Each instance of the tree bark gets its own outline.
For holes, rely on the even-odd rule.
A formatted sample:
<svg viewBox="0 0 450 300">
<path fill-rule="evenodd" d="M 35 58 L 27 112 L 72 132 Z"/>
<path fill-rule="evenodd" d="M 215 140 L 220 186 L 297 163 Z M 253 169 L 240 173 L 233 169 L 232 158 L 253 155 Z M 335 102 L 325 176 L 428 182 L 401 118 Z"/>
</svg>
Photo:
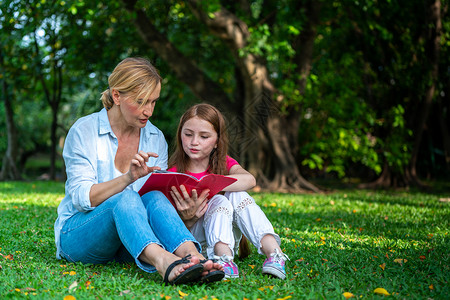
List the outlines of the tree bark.
<svg viewBox="0 0 450 300">
<path fill-rule="evenodd" d="M 441 129 L 444 151 L 444 157 L 447 171 L 450 171 L 450 133 L 447 122 L 448 114 L 448 109 L 449 108 L 445 109 L 444 108 L 441 98 L 438 102 L 438 111 L 440 112 L 438 117 L 439 119 L 439 125 Z"/>
<path fill-rule="evenodd" d="M 319 24 L 319 18 L 322 4 L 318 1 L 309 1 L 305 3 L 304 7 L 300 7 L 300 0 L 298 6 L 295 10 L 299 11 L 303 8 L 306 12 L 305 13 L 308 17 L 301 32 L 294 41 L 292 45 L 296 53 L 294 58 L 294 62 L 296 65 L 296 72 L 300 75 L 297 83 L 298 89 L 301 95 L 304 95 L 308 77 L 309 77 L 312 66 L 314 44 L 317 34 L 317 27 Z M 289 113 L 287 117 L 287 123 L 291 125 L 287 127 L 291 149 L 292 149 L 293 153 L 298 153 L 299 149 L 298 142 L 298 132 L 300 124 L 300 119 L 302 111 L 301 104 L 297 107 L 291 107 L 288 109 Z"/>
<path fill-rule="evenodd" d="M 58 65 L 59 62 L 56 58 L 51 60 L 52 66 L 52 73 L 53 85 L 51 91 L 47 85 L 47 83 L 41 67 L 37 67 L 37 76 L 41 84 L 45 94 L 45 98 L 52 112 L 52 121 L 50 130 L 51 132 L 50 161 L 49 180 L 56 180 L 56 161 L 57 155 L 56 151 L 58 140 L 57 136 L 58 118 L 58 112 L 60 104 L 62 97 L 62 66 Z M 37 29 L 35 29 L 34 34 L 34 45 L 36 56 L 39 57 L 40 55 L 40 49 L 38 44 L 36 35 Z M 55 58 L 57 56 L 53 53 Z"/>
<path fill-rule="evenodd" d="M 301 174 L 297 165 L 291 142 L 292 138 L 297 139 L 297 134 L 289 134 L 289 128 L 294 132 L 298 133 L 299 120 L 299 113 L 291 117 L 290 121 L 281 113 L 278 101 L 273 96 L 278 92 L 270 79 L 268 70 L 263 59 L 251 53 L 240 55 L 240 51 L 246 46 L 250 35 L 247 24 L 223 7 L 218 11 L 214 12 L 214 18 L 210 18 L 201 8 L 198 0 L 187 1 L 193 13 L 208 27 L 211 32 L 222 39 L 228 46 L 243 77 L 244 89 L 245 116 L 244 120 L 246 147 L 240 150 L 245 152 L 248 159 L 246 164 L 250 172 L 256 175 L 258 181 L 272 190 L 301 191 L 305 189 L 319 192 L 318 188 L 304 179 Z M 312 39 L 301 36 L 309 43 L 309 57 L 300 62 L 299 67 L 306 71 L 302 75 L 308 76 L 309 72 L 308 66 L 312 58 L 312 44 L 314 40 L 314 34 L 311 34 Z"/>
<path fill-rule="evenodd" d="M 440 41 L 442 32 L 441 9 L 441 0 L 430 0 L 427 12 L 428 25 L 428 32 L 426 33 L 428 65 L 430 66 L 429 78 L 424 77 L 424 81 L 429 79 L 430 83 L 426 91 L 424 100 L 418 113 L 418 117 L 413 119 L 411 124 L 415 124 L 414 133 L 414 141 L 409 163 L 400 174 L 392 171 L 387 163 L 384 166 L 381 176 L 373 182 L 359 185 L 360 188 L 396 187 L 403 187 L 416 186 L 424 188 L 428 186 L 420 180 L 417 171 L 416 166 L 423 135 L 425 130 L 431 107 L 435 96 L 436 86 L 439 70 Z"/>
<path fill-rule="evenodd" d="M 234 106 L 227 95 L 216 82 L 212 81 L 195 63 L 194 61 L 187 57 L 182 53 L 162 34 L 158 30 L 151 21 L 144 11 L 135 8 L 136 0 L 122 0 L 127 10 L 136 14 L 134 22 L 137 29 L 144 42 L 156 52 L 170 67 L 178 78 L 188 86 L 197 97 L 216 106 L 221 109 L 225 109 L 224 104 L 230 104 L 227 106 L 234 110 Z"/>
<path fill-rule="evenodd" d="M 0 175 L 0 180 L 18 180 L 22 179 L 20 172 L 17 167 L 16 163 L 16 159 L 18 151 L 17 136 L 17 131 L 15 125 L 13 116 L 14 116 L 11 99 L 9 94 L 8 85 L 6 81 L 7 76 L 3 76 L 2 86 L 3 96 L 3 100 L 5 108 L 5 112 L 7 133 L 7 149 L 4 157 L 2 163 L 2 169 Z M 3 67 L 4 63 L 2 53 L 0 53 L 0 62 Z"/>
<path fill-rule="evenodd" d="M 430 79 L 430 84 L 427 89 L 422 109 L 420 111 L 419 119 L 417 123 L 417 127 L 415 131 L 415 138 L 409 166 L 409 172 L 413 181 L 420 185 L 422 185 L 417 175 L 416 166 L 420 146 L 432 103 L 435 95 L 436 85 L 438 75 L 440 48 L 440 44 L 442 28 L 441 15 L 441 4 L 440 0 L 432 0 L 429 7 L 429 21 L 430 25 L 427 39 L 428 41 L 428 51 L 429 65 L 431 66 Z"/>
<path fill-rule="evenodd" d="M 241 162 L 258 178 L 259 182 L 274 189 L 283 189 L 300 191 L 304 188 L 315 191 L 320 190 L 305 180 L 301 176 L 290 147 L 289 140 L 285 129 L 289 127 L 279 112 L 278 104 L 274 101 L 273 96 L 276 90 L 269 78 L 267 69 L 262 60 L 251 54 L 240 56 L 238 51 L 245 47 L 249 36 L 247 25 L 233 14 L 223 8 L 216 13 L 213 20 L 199 7 L 199 1 L 187 1 L 192 11 L 209 29 L 212 33 L 220 37 L 227 44 L 235 58 L 237 69 L 243 80 L 244 108 L 244 118 L 239 121 L 245 130 L 245 136 L 239 146 L 244 158 Z M 218 106 L 221 110 L 236 113 L 240 104 L 234 104 L 215 82 L 209 79 L 195 64 L 176 49 L 154 26 L 144 12 L 134 8 L 136 0 L 123 0 L 128 10 L 136 13 L 135 24 L 144 41 L 158 53 L 171 67 L 179 79 L 187 84 L 190 88 L 200 99 Z M 272 174 L 272 180 L 265 174 Z"/>
</svg>

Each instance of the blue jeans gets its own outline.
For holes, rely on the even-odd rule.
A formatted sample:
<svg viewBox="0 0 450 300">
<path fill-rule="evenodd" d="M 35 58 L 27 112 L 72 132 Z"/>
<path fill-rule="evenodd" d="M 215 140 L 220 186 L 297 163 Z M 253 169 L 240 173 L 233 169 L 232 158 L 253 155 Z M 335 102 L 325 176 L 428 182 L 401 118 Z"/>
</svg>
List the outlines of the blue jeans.
<svg viewBox="0 0 450 300">
<path fill-rule="evenodd" d="M 157 244 L 172 254 L 181 244 L 189 241 L 194 243 L 200 253 L 201 247 L 186 227 L 170 202 L 161 192 L 155 191 L 150 192 L 140 197 L 136 191 L 126 190 L 111 197 L 89 212 L 79 212 L 66 221 L 61 232 L 61 256 L 72 262 L 93 263 L 93 264 L 106 263 L 110 261 L 135 261 L 140 268 L 147 272 L 156 272 L 155 267 L 138 259 L 143 250 L 150 244 Z"/>
</svg>

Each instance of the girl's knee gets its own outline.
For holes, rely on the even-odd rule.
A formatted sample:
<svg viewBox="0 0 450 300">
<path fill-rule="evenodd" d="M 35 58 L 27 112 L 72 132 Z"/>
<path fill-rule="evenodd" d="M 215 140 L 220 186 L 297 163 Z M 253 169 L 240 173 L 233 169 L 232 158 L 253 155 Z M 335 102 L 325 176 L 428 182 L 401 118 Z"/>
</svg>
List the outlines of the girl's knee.
<svg viewBox="0 0 450 300">
<path fill-rule="evenodd" d="M 232 204 L 225 196 L 221 195 L 216 195 L 210 199 L 208 205 L 208 211 L 215 210 L 220 207 L 225 210 L 231 211 L 232 213 L 233 209 L 233 205 Z"/>
<path fill-rule="evenodd" d="M 256 204 L 255 200 L 246 192 L 230 192 L 227 196 L 233 207 L 235 211 L 240 211 L 253 204 Z"/>
</svg>

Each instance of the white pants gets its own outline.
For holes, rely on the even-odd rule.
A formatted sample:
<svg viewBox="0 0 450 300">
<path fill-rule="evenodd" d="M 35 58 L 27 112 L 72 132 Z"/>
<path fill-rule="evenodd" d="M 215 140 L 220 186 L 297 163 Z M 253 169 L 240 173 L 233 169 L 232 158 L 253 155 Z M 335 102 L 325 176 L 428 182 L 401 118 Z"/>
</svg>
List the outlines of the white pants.
<svg viewBox="0 0 450 300">
<path fill-rule="evenodd" d="M 238 251 L 239 244 L 242 234 L 258 249 L 258 253 L 263 254 L 261 250 L 261 239 L 268 234 L 272 234 L 280 246 L 282 240 L 274 231 L 273 227 L 262 210 L 256 203 L 254 199 L 246 192 L 226 192 L 225 195 L 216 195 L 210 199 L 206 213 L 194 224 L 190 231 L 202 246 L 203 254 L 211 259 L 214 255 L 214 247 L 216 243 L 221 242 L 227 244 L 232 252 L 233 257 Z"/>
</svg>

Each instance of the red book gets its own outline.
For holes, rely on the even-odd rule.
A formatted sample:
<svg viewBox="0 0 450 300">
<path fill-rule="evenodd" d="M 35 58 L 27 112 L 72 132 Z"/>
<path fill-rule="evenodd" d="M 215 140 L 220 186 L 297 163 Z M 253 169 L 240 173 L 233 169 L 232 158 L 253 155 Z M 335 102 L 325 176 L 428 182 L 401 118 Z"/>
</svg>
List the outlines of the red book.
<svg viewBox="0 0 450 300">
<path fill-rule="evenodd" d="M 221 191 L 226 187 L 235 182 L 237 179 L 215 174 L 208 174 L 198 179 L 193 176 L 187 174 L 174 172 L 162 171 L 155 171 L 150 176 L 139 191 L 139 195 L 141 196 L 150 191 L 157 190 L 163 192 L 166 197 L 174 204 L 171 195 L 168 193 L 173 185 L 179 189 L 179 185 L 184 185 L 188 193 L 191 195 L 192 189 L 196 189 L 198 196 L 205 189 L 209 189 L 209 198 L 213 197 L 216 194 Z"/>
</svg>

